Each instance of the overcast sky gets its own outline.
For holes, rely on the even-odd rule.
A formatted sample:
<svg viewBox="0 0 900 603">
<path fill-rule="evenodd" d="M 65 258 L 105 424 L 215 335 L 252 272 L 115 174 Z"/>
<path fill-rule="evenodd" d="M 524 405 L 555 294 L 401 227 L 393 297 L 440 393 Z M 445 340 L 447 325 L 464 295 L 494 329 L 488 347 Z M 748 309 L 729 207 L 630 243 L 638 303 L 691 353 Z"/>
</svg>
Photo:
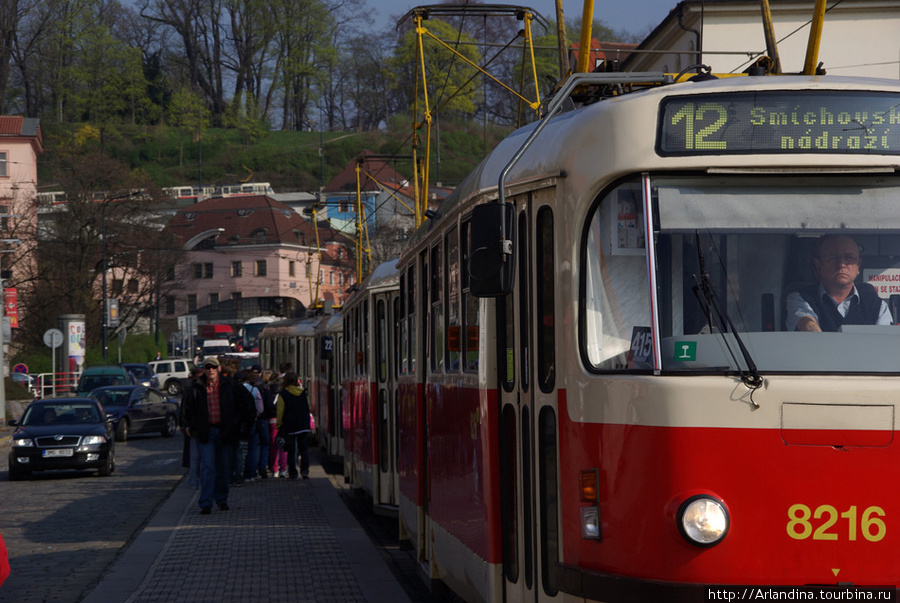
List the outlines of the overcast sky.
<svg viewBox="0 0 900 603">
<path fill-rule="evenodd" d="M 647 33 L 662 21 L 671 9 L 677 5 L 677 0 L 594 0 L 594 17 L 603 21 L 614 30 L 637 34 Z M 375 26 L 380 29 L 391 28 L 397 23 L 392 17 L 401 17 L 413 7 L 434 4 L 440 4 L 440 0 L 417 1 L 413 0 L 366 0 L 375 19 Z M 529 7 L 549 20 L 555 19 L 555 0 L 528 0 L 514 3 Z M 580 17 L 583 10 L 582 0 L 564 0 L 563 8 L 567 22 Z M 511 2 L 497 0 L 489 3 L 514 4 Z M 463 4 L 463 0 L 459 0 L 455 3 Z"/>
</svg>

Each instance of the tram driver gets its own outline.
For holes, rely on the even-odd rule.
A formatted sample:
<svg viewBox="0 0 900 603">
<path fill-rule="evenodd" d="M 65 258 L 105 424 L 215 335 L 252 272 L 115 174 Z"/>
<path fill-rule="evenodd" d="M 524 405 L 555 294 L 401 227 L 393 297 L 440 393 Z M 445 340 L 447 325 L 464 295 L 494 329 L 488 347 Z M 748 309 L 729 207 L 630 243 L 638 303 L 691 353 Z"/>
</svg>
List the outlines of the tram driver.
<svg viewBox="0 0 900 603">
<path fill-rule="evenodd" d="M 838 331 L 843 324 L 870 325 L 892 325 L 892 317 L 887 303 L 880 298 L 874 287 L 866 283 L 854 283 L 860 274 L 861 262 L 860 247 L 852 237 L 844 235 L 826 235 L 816 242 L 813 266 L 817 282 L 800 287 L 789 294 L 786 301 L 787 307 L 786 326 L 789 331 Z"/>
</svg>

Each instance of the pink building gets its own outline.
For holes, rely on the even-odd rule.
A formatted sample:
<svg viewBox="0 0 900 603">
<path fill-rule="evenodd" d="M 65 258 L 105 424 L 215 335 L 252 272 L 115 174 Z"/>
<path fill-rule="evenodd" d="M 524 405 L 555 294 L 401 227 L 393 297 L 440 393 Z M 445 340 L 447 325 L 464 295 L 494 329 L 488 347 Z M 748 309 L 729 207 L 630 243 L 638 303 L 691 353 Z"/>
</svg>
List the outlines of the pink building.
<svg viewBox="0 0 900 603">
<path fill-rule="evenodd" d="M 16 251 L 0 253 L 0 269 L 8 275 L 7 282 L 14 287 L 19 286 L 22 294 L 20 283 L 26 280 L 36 270 L 36 259 L 33 252 L 37 239 L 37 209 L 35 200 L 37 195 L 37 158 L 43 151 L 40 123 L 38 119 L 8 116 L 0 116 L 0 240 L 18 240 L 18 243 L 0 242 L 0 249 Z M 18 308 L 20 320 L 23 308 Z"/>
<path fill-rule="evenodd" d="M 172 319 L 185 314 L 197 314 L 199 323 L 243 324 L 248 319 L 259 315 L 302 316 L 314 303 L 317 295 L 327 305 L 341 302 L 353 280 L 354 261 L 343 236 L 321 222 L 318 229 L 319 248 L 316 244 L 316 230 L 311 222 L 289 207 L 263 195 L 209 199 L 182 209 L 167 224 L 166 229 L 186 252 L 171 278 L 172 292 L 162 302 L 163 319 Z"/>
</svg>

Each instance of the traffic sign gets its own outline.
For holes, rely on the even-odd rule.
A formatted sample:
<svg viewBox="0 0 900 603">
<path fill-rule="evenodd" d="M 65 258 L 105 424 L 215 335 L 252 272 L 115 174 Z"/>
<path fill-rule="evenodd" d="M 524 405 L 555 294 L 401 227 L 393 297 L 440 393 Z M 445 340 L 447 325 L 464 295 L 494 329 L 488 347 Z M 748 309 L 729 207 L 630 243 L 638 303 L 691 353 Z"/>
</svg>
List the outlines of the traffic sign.
<svg viewBox="0 0 900 603">
<path fill-rule="evenodd" d="M 28 373 L 28 366 L 22 363 L 20 363 L 15 365 L 12 369 L 14 373 Z"/>
<path fill-rule="evenodd" d="M 55 348 L 59 347 L 63 344 L 64 337 L 63 333 L 59 329 L 51 328 L 46 331 L 43 336 L 43 341 L 48 347 Z"/>
</svg>

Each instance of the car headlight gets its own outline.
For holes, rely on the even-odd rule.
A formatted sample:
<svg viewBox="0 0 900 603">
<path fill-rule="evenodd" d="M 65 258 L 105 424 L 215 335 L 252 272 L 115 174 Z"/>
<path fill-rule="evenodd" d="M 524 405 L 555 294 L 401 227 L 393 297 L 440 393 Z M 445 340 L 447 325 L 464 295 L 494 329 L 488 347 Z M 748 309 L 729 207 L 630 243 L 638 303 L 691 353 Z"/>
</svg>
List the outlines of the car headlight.
<svg viewBox="0 0 900 603">
<path fill-rule="evenodd" d="M 18 439 L 13 439 L 11 444 L 15 447 L 34 447 L 34 441 L 29 438 L 20 438 Z"/>
<path fill-rule="evenodd" d="M 90 445 L 103 444 L 108 440 L 102 436 L 85 436 L 83 443 L 85 445 Z"/>
<path fill-rule="evenodd" d="M 720 500 L 708 495 L 698 495 L 688 499 L 680 506 L 677 516 L 679 530 L 683 537 L 692 544 L 699 546 L 712 546 L 721 541 L 726 535 L 730 526 L 730 518 L 725 504 Z"/>
</svg>

